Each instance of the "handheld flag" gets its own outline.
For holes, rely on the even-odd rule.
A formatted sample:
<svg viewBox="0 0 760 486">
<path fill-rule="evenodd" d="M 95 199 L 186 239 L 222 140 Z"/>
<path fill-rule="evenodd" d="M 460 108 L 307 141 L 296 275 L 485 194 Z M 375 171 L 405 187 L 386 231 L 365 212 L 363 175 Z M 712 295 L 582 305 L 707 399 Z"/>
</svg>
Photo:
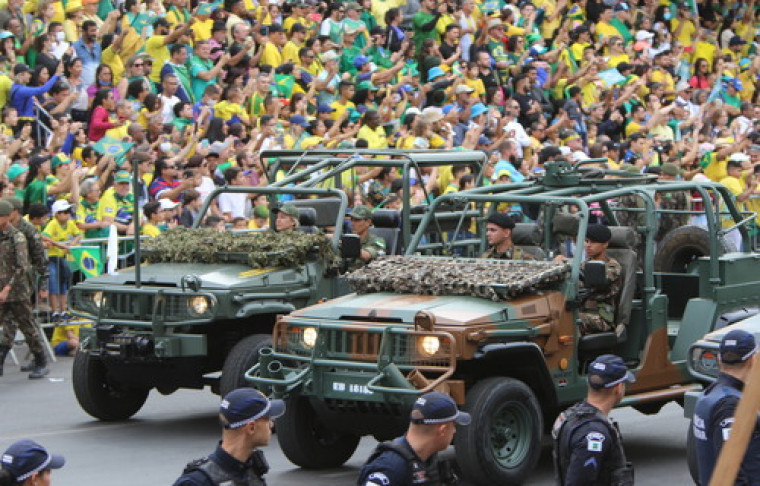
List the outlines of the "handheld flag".
<svg viewBox="0 0 760 486">
<path fill-rule="evenodd" d="M 291 75 L 275 74 L 275 80 L 277 87 L 277 89 L 281 97 L 287 98 L 289 99 L 292 95 L 293 90 L 295 82 L 295 78 Z"/>
<path fill-rule="evenodd" d="M 135 18 L 130 24 L 135 30 L 139 34 L 141 34 L 143 29 L 147 26 L 151 26 L 155 19 L 155 16 L 145 13 L 139 13 Z"/>
<path fill-rule="evenodd" d="M 129 143 L 121 141 L 109 136 L 105 136 L 96 143 L 93 147 L 94 150 L 101 154 L 113 157 L 114 159 L 118 159 L 126 154 L 135 144 L 131 142 Z"/>
<path fill-rule="evenodd" d="M 608 86 L 612 86 L 616 84 L 621 84 L 625 82 L 626 78 L 615 68 L 611 68 L 606 70 L 598 72 L 599 78 Z"/>
<path fill-rule="evenodd" d="M 222 2 L 220 1 L 218 2 L 204 3 L 200 3 L 196 11 L 196 15 L 209 15 L 219 8 L 221 7 Z"/>
<path fill-rule="evenodd" d="M 77 265 L 77 268 L 87 277 L 94 277 L 100 275 L 103 270 L 103 262 L 101 258 L 101 250 L 100 246 L 83 246 L 79 247 L 71 247 L 71 253 Z"/>
</svg>

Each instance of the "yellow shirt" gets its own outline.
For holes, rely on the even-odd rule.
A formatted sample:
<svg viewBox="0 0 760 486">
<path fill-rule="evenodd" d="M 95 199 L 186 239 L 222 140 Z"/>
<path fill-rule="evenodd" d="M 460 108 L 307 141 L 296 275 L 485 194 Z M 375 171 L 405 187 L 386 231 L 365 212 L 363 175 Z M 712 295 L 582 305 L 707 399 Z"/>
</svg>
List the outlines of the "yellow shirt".
<svg viewBox="0 0 760 486">
<path fill-rule="evenodd" d="M 329 105 L 335 110 L 331 114 L 331 119 L 336 121 L 340 119 L 340 118 L 347 109 L 351 108 L 356 109 L 354 102 L 349 101 L 344 105 L 339 102 L 339 100 L 336 100 Z"/>
<path fill-rule="evenodd" d="M 113 75 L 113 83 L 114 85 L 118 84 L 123 76 L 125 70 L 123 61 L 119 53 L 117 53 L 113 50 L 112 46 L 110 46 L 101 52 L 101 62 L 107 65 L 111 68 Z"/>
<path fill-rule="evenodd" d="M 193 25 L 192 29 L 194 34 L 193 38 L 195 41 L 206 40 L 210 39 L 212 35 L 213 21 L 210 17 L 205 20 L 198 19 Z"/>
<path fill-rule="evenodd" d="M 626 137 L 630 137 L 633 133 L 637 133 L 641 131 L 642 131 L 643 126 L 633 121 L 632 121 L 626 126 L 625 131 L 625 135 Z"/>
<path fill-rule="evenodd" d="M 694 24 L 691 20 L 687 19 L 684 21 L 684 25 L 678 35 L 678 40 L 684 45 L 692 45 L 694 37 L 696 33 L 696 28 Z M 681 19 L 678 18 L 671 20 L 671 27 L 670 32 L 675 33 L 678 27 L 681 23 Z"/>
<path fill-rule="evenodd" d="M 77 338 L 79 334 L 79 328 L 83 326 L 87 327 L 91 327 L 91 324 L 80 325 L 79 323 L 75 325 L 57 325 L 54 329 L 53 334 L 51 340 L 51 346 L 55 347 L 56 346 L 61 343 L 69 340 L 68 332 L 72 332 Z"/>
<path fill-rule="evenodd" d="M 597 40 L 605 40 L 612 36 L 620 35 L 620 32 L 612 25 L 601 21 L 596 23 L 596 32 Z"/>
<path fill-rule="evenodd" d="M 662 69 L 654 69 L 650 71 L 650 82 L 656 82 L 661 83 L 664 87 L 666 91 L 675 91 L 675 84 L 672 75 L 668 72 Z"/>
<path fill-rule="evenodd" d="M 407 2 L 403 0 L 373 0 L 371 3 L 371 13 L 379 26 L 384 28 L 386 27 L 385 16 L 386 12 L 390 9 L 399 7 L 406 4 Z"/>
<path fill-rule="evenodd" d="M 739 92 L 740 99 L 743 101 L 750 101 L 753 99 L 756 88 L 755 83 L 756 77 L 749 69 L 739 74 L 739 78 L 742 84 L 742 91 Z"/>
<path fill-rule="evenodd" d="M 560 25 L 563 19 L 562 15 L 558 15 L 555 19 L 550 21 L 549 18 L 556 10 L 556 4 L 555 0 L 535 0 L 534 3 L 536 9 L 543 9 L 544 13 L 542 22 L 540 28 L 542 37 L 547 39 L 551 37 L 554 32 Z"/>
<path fill-rule="evenodd" d="M 150 78 L 154 83 L 160 83 L 160 73 L 163 66 L 170 57 L 169 51 L 164 42 L 166 36 L 158 35 L 154 35 L 146 40 L 145 47 L 145 52 L 152 58 L 153 62 Z"/>
<path fill-rule="evenodd" d="M 486 91 L 483 81 L 479 78 L 473 79 L 466 77 L 465 76 L 464 81 L 466 85 L 475 90 L 474 93 L 479 96 L 486 96 Z"/>
<path fill-rule="evenodd" d="M 215 116 L 221 118 L 226 122 L 229 121 L 236 115 L 240 118 L 247 116 L 243 106 L 226 100 L 217 103 L 214 107 Z"/>
<path fill-rule="evenodd" d="M 727 173 L 726 169 L 727 165 L 727 160 L 718 161 L 714 152 L 711 157 L 711 161 L 708 166 L 704 170 L 704 174 L 713 181 L 718 182 L 727 177 Z"/>
<path fill-rule="evenodd" d="M 611 56 L 608 61 L 608 65 L 611 67 L 617 67 L 617 65 L 624 62 L 629 63 L 630 63 L 630 58 L 627 53 L 623 53 L 616 56 Z"/>
<path fill-rule="evenodd" d="M 161 230 L 156 226 L 151 223 L 147 223 L 142 226 L 141 231 L 141 235 L 148 236 L 153 238 L 158 236 L 161 234 Z"/>
<path fill-rule="evenodd" d="M 289 62 L 298 63 L 299 61 L 298 53 L 302 46 L 297 45 L 296 43 L 291 40 L 287 42 L 282 51 L 282 57 L 285 62 Z"/>
<path fill-rule="evenodd" d="M 283 57 L 281 52 L 272 42 L 268 42 L 264 44 L 264 49 L 259 61 L 259 65 L 269 65 L 275 68 L 283 64 Z"/>
<path fill-rule="evenodd" d="M 4 107 L 8 102 L 10 95 L 10 90 L 13 83 L 12 79 L 5 75 L 0 75 L 0 106 Z"/>
<path fill-rule="evenodd" d="M 64 243 L 70 242 L 76 237 L 80 235 L 81 231 L 72 219 L 67 220 L 63 227 L 54 216 L 48 223 L 43 231 L 44 235 L 49 237 L 53 241 Z M 47 252 L 50 257 L 64 257 L 66 254 L 64 250 L 51 245 Z"/>
<path fill-rule="evenodd" d="M 357 138 L 367 140 L 369 149 L 377 149 L 388 148 L 387 140 L 384 128 L 380 125 L 373 131 L 369 126 L 365 125 L 360 128 L 357 134 Z"/>
<path fill-rule="evenodd" d="M 307 27 L 307 21 L 305 18 L 301 17 L 288 16 L 283 20 L 283 24 L 282 26 L 288 36 L 292 28 L 295 23 L 299 23 L 305 27 Z"/>
<path fill-rule="evenodd" d="M 708 42 L 698 41 L 692 59 L 695 60 L 701 58 L 705 58 L 711 67 L 714 63 L 715 58 L 717 54 L 717 48 L 714 44 L 706 43 Z"/>
</svg>

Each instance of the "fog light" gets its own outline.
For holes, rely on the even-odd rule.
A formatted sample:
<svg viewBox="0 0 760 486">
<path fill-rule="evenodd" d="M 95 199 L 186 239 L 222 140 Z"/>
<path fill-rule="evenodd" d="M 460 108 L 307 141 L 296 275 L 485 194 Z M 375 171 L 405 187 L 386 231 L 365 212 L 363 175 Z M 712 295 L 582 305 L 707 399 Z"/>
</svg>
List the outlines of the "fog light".
<svg viewBox="0 0 760 486">
<path fill-rule="evenodd" d="M 317 339 L 317 332 L 316 328 L 312 327 L 304 328 L 302 339 L 304 345 L 309 348 L 313 348 L 316 343 Z"/>
<path fill-rule="evenodd" d="M 191 313 L 198 315 L 202 315 L 206 313 L 208 309 L 209 305 L 208 299 L 203 296 L 193 296 L 188 301 L 188 307 Z"/>
<path fill-rule="evenodd" d="M 102 304 L 103 295 L 103 291 L 96 291 L 92 293 L 92 301 L 95 306 L 95 307 L 100 308 Z"/>
<path fill-rule="evenodd" d="M 441 342 L 439 338 L 435 336 L 425 336 L 418 340 L 418 348 L 421 354 L 429 357 L 435 355 L 439 351 Z"/>
</svg>

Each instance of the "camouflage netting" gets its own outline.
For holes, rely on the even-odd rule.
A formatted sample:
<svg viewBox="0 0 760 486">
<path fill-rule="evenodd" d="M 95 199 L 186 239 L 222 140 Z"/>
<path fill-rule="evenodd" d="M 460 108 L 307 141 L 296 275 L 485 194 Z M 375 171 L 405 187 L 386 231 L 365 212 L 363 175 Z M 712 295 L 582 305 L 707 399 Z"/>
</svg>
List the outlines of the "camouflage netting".
<svg viewBox="0 0 760 486">
<path fill-rule="evenodd" d="M 330 240 L 324 235 L 303 233 L 298 231 L 279 233 L 269 231 L 265 232 L 241 233 L 220 232 L 212 228 L 192 229 L 180 227 L 168 231 L 155 238 L 144 242 L 145 259 L 152 263 L 164 262 L 179 263 L 226 263 L 232 261 L 231 256 L 240 256 L 239 260 L 245 261 L 254 268 L 269 267 L 290 267 L 305 263 L 311 254 L 316 253 L 327 266 L 338 265 L 339 259 L 332 247 Z"/>
<path fill-rule="evenodd" d="M 521 262 L 518 261 L 416 257 L 390 256 L 376 260 L 346 276 L 351 286 L 357 293 L 384 292 L 407 293 L 427 295 L 463 295 L 487 298 L 495 301 L 504 300 L 546 287 L 565 278 L 571 268 L 565 262 L 543 261 Z"/>
</svg>

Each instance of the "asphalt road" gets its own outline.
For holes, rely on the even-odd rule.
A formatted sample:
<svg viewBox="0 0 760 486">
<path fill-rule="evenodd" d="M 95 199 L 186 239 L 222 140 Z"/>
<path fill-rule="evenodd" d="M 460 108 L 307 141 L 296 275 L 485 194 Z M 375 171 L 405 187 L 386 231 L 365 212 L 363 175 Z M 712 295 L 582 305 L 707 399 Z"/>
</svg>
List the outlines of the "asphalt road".
<svg viewBox="0 0 760 486">
<path fill-rule="evenodd" d="M 132 420 L 121 423 L 101 423 L 86 415 L 78 406 L 71 387 L 70 376 L 72 359 L 64 358 L 53 364 L 51 373 L 46 380 L 31 381 L 15 367 L 9 358 L 6 363 L 5 376 L 0 378 L 0 451 L 14 441 L 23 438 L 35 439 L 51 451 L 66 455 L 67 466 L 53 474 L 53 485 L 58 486 L 136 486 L 171 485 L 188 461 L 205 455 L 214 449 L 219 436 L 216 414 L 219 398 L 207 391 L 180 391 L 165 397 L 153 391 L 144 407 Z M 679 406 L 670 403 L 657 415 L 645 416 L 629 408 L 614 411 L 613 416 L 619 421 L 629 458 L 635 465 L 637 485 L 691 485 L 685 458 L 685 435 L 688 424 Z M 301 470 L 290 463 L 280 452 L 274 435 L 271 445 L 265 450 L 271 469 L 266 481 L 273 486 L 292 486 L 299 485 L 332 486 L 353 485 L 359 468 L 374 447 L 374 439 L 365 438 L 351 460 L 342 468 L 317 472 Z M 552 485 L 553 481 L 551 450 L 547 442 L 537 468 L 527 485 Z"/>
</svg>

